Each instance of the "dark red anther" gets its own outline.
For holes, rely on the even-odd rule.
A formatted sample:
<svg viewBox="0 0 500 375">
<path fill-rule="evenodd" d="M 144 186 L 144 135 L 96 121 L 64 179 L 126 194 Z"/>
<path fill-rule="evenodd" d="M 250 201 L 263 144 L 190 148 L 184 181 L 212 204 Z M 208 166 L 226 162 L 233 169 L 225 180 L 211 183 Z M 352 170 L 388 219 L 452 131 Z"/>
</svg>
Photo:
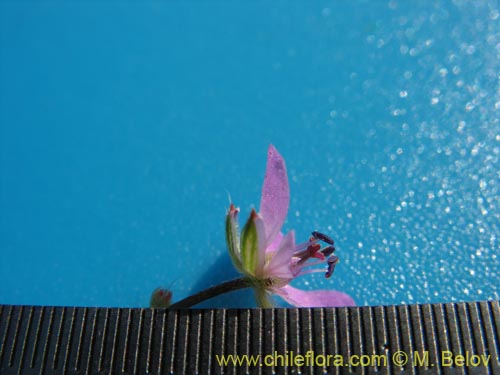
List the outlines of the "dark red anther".
<svg viewBox="0 0 500 375">
<path fill-rule="evenodd" d="M 317 231 L 313 231 L 312 234 L 313 237 L 317 240 L 318 240 L 322 241 L 331 245 L 335 244 L 334 243 L 333 239 L 326 235 Z"/>
<path fill-rule="evenodd" d="M 335 267 L 339 260 L 339 258 L 335 256 L 331 256 L 327 261 L 328 265 L 327 272 L 325 273 L 325 277 L 327 278 L 331 277 L 334 271 Z"/>
<path fill-rule="evenodd" d="M 326 247 L 320 251 L 325 257 L 329 256 L 334 253 L 335 249 L 334 245 Z"/>
</svg>

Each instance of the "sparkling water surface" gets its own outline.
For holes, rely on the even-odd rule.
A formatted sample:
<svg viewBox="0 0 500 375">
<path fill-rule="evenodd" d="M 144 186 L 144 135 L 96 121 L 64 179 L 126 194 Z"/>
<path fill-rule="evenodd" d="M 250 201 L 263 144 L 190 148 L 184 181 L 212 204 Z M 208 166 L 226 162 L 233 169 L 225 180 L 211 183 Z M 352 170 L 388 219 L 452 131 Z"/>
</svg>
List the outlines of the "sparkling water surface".
<svg viewBox="0 0 500 375">
<path fill-rule="evenodd" d="M 499 246 L 500 62 L 500 5 L 495 1 L 362 1 L 352 2 L 334 1 L 321 3 L 253 2 L 120 3 L 6 2 L 0 3 L 0 303 L 66 305 L 147 306 L 151 291 L 159 285 L 172 288 L 175 300 L 236 275 L 225 248 L 224 221 L 229 194 L 243 216 L 259 204 L 268 144 L 272 142 L 286 159 L 292 195 L 286 230 L 294 229 L 299 242 L 316 229 L 335 237 L 340 262 L 331 280 L 315 273 L 293 283 L 305 289 L 330 288 L 346 291 L 361 305 L 487 300 L 499 298 L 500 272 Z M 235 292 L 203 306 L 254 306 L 250 292 Z"/>
</svg>

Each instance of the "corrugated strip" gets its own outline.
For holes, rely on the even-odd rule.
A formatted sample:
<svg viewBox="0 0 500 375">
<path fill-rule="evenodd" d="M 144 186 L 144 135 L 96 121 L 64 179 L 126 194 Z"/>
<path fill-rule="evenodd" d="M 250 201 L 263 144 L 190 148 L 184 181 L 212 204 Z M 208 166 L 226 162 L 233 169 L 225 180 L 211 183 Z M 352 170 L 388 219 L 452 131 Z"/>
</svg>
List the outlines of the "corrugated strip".
<svg viewBox="0 0 500 375">
<path fill-rule="evenodd" d="M 0 305 L 0 374 L 56 375 L 71 374 L 237 374 L 396 374 L 400 375 L 439 374 L 500 374 L 500 307 L 498 301 L 487 302 L 322 309 L 233 309 L 172 311 L 166 310 L 13 306 Z M 243 359 L 242 364 L 221 366 L 219 361 L 223 355 L 259 355 L 259 362 L 252 364 Z M 370 366 L 357 366 L 346 362 L 349 357 L 374 356 L 385 356 L 387 363 L 374 363 Z M 468 366 L 449 366 L 442 354 L 449 352 L 469 359 Z M 300 366 L 293 359 L 313 352 L 317 357 L 315 362 Z M 344 360 L 343 367 L 325 362 L 326 355 L 340 355 Z M 408 355 L 408 363 L 393 363 L 392 358 L 400 350 Z M 486 365 L 474 366 L 480 356 L 491 358 Z M 268 366 L 263 362 L 266 355 L 275 362 Z"/>
</svg>

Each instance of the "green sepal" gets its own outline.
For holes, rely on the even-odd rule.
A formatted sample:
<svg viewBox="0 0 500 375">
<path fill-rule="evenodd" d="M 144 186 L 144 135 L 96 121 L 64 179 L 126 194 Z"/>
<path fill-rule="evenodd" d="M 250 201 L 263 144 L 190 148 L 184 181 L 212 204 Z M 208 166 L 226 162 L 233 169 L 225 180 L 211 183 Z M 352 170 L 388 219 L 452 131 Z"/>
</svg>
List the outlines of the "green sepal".
<svg viewBox="0 0 500 375">
<path fill-rule="evenodd" d="M 255 220 L 257 217 L 257 213 L 253 209 L 242 231 L 241 242 L 241 257 L 243 265 L 245 272 L 251 275 L 255 275 L 255 272 L 257 268 L 258 260 L 258 256 L 259 246 L 257 226 Z"/>
<path fill-rule="evenodd" d="M 229 253 L 234 266 L 238 271 L 242 272 L 243 270 L 242 264 L 240 258 L 240 242 L 238 228 L 237 214 L 237 210 L 232 204 L 226 217 L 226 240 L 228 248 Z"/>
</svg>

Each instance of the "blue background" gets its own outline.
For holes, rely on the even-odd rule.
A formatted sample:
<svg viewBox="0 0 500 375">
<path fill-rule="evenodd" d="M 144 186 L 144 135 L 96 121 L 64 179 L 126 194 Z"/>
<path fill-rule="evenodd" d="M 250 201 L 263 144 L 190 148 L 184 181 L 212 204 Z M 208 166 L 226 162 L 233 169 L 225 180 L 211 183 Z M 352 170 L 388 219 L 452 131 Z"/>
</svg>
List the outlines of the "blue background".
<svg viewBox="0 0 500 375">
<path fill-rule="evenodd" d="M 335 237 L 341 262 L 331 280 L 319 274 L 306 276 L 293 284 L 305 288 L 334 288 L 351 294 L 360 305 L 498 299 L 499 272 L 500 36 L 500 7 L 496 1 L 442 1 L 416 2 L 398 1 L 316 2 L 156 2 L 147 4 L 108 2 L 1 2 L 0 16 L 0 303 L 121 306 L 147 306 L 151 291 L 158 286 L 172 287 L 176 299 L 236 275 L 225 249 L 224 219 L 229 193 L 245 217 L 250 208 L 259 204 L 268 144 L 272 142 L 286 159 L 292 196 L 286 230 L 295 229 L 299 242 L 316 229 Z M 205 306 L 252 306 L 251 293 L 232 293 Z"/>
</svg>

